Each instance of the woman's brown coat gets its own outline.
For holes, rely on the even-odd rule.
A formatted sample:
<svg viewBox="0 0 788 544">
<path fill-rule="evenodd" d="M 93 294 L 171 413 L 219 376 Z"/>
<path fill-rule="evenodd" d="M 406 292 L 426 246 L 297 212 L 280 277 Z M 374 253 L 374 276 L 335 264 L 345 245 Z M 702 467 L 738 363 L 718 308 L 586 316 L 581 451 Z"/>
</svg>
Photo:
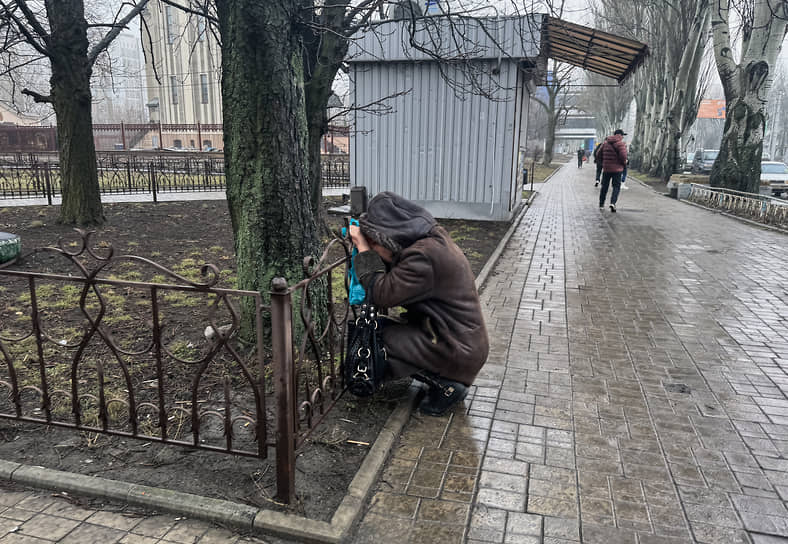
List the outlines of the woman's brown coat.
<svg viewBox="0 0 788 544">
<path fill-rule="evenodd" d="M 395 255 L 388 269 L 375 251 L 365 251 L 355 256 L 354 265 L 357 274 L 373 303 L 380 307 L 403 306 L 407 311 L 407 324 L 390 324 L 382 331 L 390 365 L 396 377 L 411 374 L 420 369 L 425 369 L 446 378 L 470 385 L 485 362 L 489 349 L 489 343 L 472 271 L 463 253 L 442 227 L 429 225 L 429 230 Z"/>
</svg>

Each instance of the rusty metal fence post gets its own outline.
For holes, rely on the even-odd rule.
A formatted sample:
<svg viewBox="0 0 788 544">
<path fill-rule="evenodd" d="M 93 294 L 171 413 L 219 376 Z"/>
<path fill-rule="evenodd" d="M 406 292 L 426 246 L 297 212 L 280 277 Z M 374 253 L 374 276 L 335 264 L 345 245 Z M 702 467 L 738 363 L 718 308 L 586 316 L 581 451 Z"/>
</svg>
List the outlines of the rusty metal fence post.
<svg viewBox="0 0 788 544">
<path fill-rule="evenodd" d="M 286 280 L 282 278 L 275 278 L 272 283 L 271 302 L 271 323 L 276 407 L 277 411 L 276 437 L 277 500 L 290 505 L 295 497 L 295 461 L 296 419 L 295 378 L 292 341 L 292 300 Z"/>
</svg>

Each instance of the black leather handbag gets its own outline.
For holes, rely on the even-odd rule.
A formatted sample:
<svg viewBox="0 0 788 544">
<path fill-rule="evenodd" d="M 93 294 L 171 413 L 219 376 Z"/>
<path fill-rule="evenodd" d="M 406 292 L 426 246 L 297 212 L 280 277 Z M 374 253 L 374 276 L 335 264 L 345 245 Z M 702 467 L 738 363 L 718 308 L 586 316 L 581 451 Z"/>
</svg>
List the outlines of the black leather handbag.
<svg viewBox="0 0 788 544">
<path fill-rule="evenodd" d="M 360 397 L 367 397 L 373 395 L 379 388 L 384 379 L 386 368 L 386 353 L 383 343 L 379 321 L 376 308 L 372 305 L 366 303 L 361 305 L 359 317 L 354 321 L 348 321 L 348 340 L 343 372 L 346 386 L 351 393 Z"/>
</svg>

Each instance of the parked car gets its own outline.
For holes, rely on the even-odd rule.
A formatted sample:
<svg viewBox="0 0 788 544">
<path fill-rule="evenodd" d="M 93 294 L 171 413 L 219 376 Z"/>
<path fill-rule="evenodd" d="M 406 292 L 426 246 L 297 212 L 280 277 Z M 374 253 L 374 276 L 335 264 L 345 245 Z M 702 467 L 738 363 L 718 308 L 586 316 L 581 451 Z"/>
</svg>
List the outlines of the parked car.
<svg viewBox="0 0 788 544">
<path fill-rule="evenodd" d="M 761 161 L 761 175 L 760 179 L 762 183 L 766 182 L 771 183 L 788 183 L 788 167 L 785 163 L 772 161 Z"/>
<path fill-rule="evenodd" d="M 693 167 L 692 166 L 694 160 L 695 152 L 688 152 L 685 157 L 682 166 L 682 170 L 689 170 Z"/>
<path fill-rule="evenodd" d="M 719 150 L 707 149 L 696 151 L 694 156 L 691 170 L 693 174 L 704 173 L 710 173 L 714 163 L 719 153 Z"/>
<path fill-rule="evenodd" d="M 779 197 L 788 192 L 786 185 L 788 182 L 788 167 L 785 163 L 773 161 L 761 161 L 760 192 L 763 194 L 768 194 Z"/>
</svg>

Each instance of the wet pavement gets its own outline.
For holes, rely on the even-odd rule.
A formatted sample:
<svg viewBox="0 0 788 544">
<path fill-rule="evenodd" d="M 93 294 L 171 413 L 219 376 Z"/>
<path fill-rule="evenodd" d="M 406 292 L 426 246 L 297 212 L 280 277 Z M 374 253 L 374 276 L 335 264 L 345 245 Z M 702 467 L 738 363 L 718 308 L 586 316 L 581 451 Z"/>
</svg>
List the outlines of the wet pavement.
<svg viewBox="0 0 788 544">
<path fill-rule="evenodd" d="M 492 344 L 491 354 L 463 408 L 439 419 L 414 415 L 387 467 L 353 540 L 355 544 L 396 542 L 541 543 L 778 543 L 788 538 L 788 399 L 788 293 L 787 289 L 788 237 L 666 198 L 634 182 L 620 195 L 617 213 L 599 209 L 592 170 L 566 166 L 545 185 L 513 237 L 482 293 Z"/>
<path fill-rule="evenodd" d="M 774 544 L 788 539 L 788 281 L 788 237 L 669 199 L 635 182 L 620 195 L 618 213 L 598 209 L 592 169 L 567 166 L 543 186 L 490 276 L 482 295 L 492 344 L 490 357 L 463 406 L 443 418 L 414 414 L 388 462 L 351 541 L 355 544 L 387 542 L 552 544 L 583 542 L 591 544 L 724 543 Z M 171 516 L 139 517 L 80 508 L 44 492 L 0 492 L 0 542 L 234 543 L 252 541 L 204 523 Z"/>
</svg>

